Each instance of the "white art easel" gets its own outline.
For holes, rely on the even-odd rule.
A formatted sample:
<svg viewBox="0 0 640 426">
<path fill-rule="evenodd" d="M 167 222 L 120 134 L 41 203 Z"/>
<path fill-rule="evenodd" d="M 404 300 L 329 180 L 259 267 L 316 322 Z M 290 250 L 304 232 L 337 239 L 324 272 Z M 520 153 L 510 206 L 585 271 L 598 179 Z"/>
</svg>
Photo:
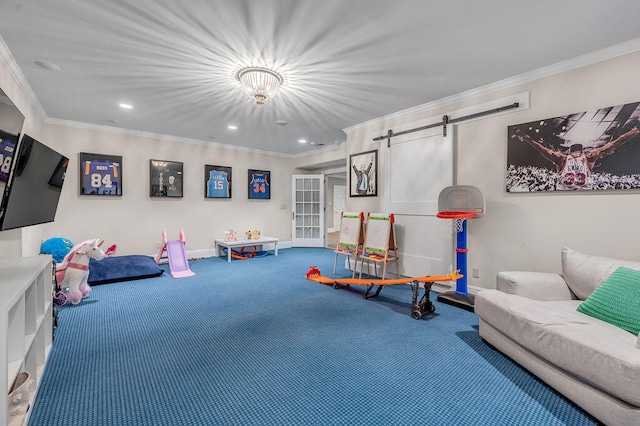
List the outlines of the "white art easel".
<svg viewBox="0 0 640 426">
<path fill-rule="evenodd" d="M 396 265 L 396 276 L 399 276 L 398 263 L 398 249 L 396 244 L 394 226 L 394 218 L 393 214 L 374 213 L 368 213 L 368 223 L 366 228 L 364 244 L 362 252 L 360 256 L 360 273 L 359 277 L 361 278 L 365 258 L 368 262 L 368 269 L 372 262 L 374 262 L 375 269 L 374 273 L 377 277 L 377 263 L 384 263 L 381 278 L 385 280 L 388 262 L 395 261 Z M 368 270 L 370 276 L 370 268 Z"/>
<path fill-rule="evenodd" d="M 354 269 L 352 274 L 352 278 L 355 277 L 355 265 L 357 265 L 358 254 L 364 242 L 363 224 L 364 216 L 362 212 L 341 212 L 340 232 L 335 251 L 334 269 L 333 272 L 335 275 L 338 255 L 346 255 L 349 265 L 351 256 L 354 256 Z"/>
</svg>

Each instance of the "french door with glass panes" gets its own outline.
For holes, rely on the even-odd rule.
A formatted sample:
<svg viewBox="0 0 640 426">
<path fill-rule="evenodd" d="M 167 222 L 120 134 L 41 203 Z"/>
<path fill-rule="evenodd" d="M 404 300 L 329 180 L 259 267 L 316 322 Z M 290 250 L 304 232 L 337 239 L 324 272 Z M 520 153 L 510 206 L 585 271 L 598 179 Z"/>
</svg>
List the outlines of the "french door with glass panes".
<svg viewBox="0 0 640 426">
<path fill-rule="evenodd" d="M 292 204 L 293 208 L 292 217 L 292 245 L 295 247 L 324 247 L 324 175 L 292 175 Z"/>
</svg>

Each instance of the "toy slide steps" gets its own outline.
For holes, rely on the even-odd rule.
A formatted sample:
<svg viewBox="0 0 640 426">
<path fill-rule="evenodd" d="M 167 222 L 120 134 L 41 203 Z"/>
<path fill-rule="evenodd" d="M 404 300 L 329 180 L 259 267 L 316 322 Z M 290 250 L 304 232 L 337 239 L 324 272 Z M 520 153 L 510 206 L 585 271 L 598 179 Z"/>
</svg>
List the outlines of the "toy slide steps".
<svg viewBox="0 0 640 426">
<path fill-rule="evenodd" d="M 195 273 L 190 270 L 187 259 L 184 244 L 178 240 L 166 242 L 167 257 L 172 277 L 174 278 L 181 278 L 195 275 Z"/>
</svg>

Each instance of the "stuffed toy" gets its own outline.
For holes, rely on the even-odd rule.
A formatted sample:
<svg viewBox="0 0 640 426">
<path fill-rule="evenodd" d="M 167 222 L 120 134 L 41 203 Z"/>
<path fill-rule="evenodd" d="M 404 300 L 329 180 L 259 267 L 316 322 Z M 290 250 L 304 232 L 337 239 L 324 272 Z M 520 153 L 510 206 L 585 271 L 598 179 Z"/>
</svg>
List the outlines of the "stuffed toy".
<svg viewBox="0 0 640 426">
<path fill-rule="evenodd" d="M 64 258 L 70 251 L 74 245 L 72 242 L 65 238 L 51 238 L 41 243 L 40 253 L 44 254 L 48 254 L 52 255 L 54 262 L 58 263 L 62 262 Z"/>
<path fill-rule="evenodd" d="M 106 256 L 100 247 L 103 242 L 96 239 L 85 241 L 73 247 L 69 253 L 64 258 L 62 262 L 56 265 L 56 278 L 61 288 L 69 287 L 68 297 L 74 305 L 80 303 L 83 297 L 87 297 L 91 289 L 87 282 L 89 274 L 89 266 L 90 258 L 100 261 Z"/>
</svg>

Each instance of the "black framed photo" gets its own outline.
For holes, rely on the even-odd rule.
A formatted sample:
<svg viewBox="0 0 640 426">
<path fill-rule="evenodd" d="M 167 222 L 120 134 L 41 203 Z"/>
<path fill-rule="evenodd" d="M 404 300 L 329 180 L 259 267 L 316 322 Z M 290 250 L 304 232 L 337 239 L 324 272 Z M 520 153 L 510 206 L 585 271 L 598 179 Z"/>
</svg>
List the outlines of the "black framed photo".
<svg viewBox="0 0 640 426">
<path fill-rule="evenodd" d="M 122 181 L 123 183 L 122 170 L 122 156 L 79 152 L 80 176 L 80 195 L 121 196 L 123 192 Z"/>
<path fill-rule="evenodd" d="M 270 171 L 248 169 L 248 199 L 271 199 L 270 186 Z"/>
<path fill-rule="evenodd" d="M 150 162 L 150 197 L 174 197 L 181 198 L 183 195 L 183 163 L 163 160 L 152 160 Z"/>
<path fill-rule="evenodd" d="M 350 155 L 349 170 L 350 168 L 350 197 L 360 197 L 377 196 L 377 160 L 378 150 L 373 150 Z"/>
<path fill-rule="evenodd" d="M 205 192 L 204 194 L 205 198 L 232 198 L 232 168 L 227 166 L 205 165 L 204 168 L 204 184 Z"/>
</svg>

